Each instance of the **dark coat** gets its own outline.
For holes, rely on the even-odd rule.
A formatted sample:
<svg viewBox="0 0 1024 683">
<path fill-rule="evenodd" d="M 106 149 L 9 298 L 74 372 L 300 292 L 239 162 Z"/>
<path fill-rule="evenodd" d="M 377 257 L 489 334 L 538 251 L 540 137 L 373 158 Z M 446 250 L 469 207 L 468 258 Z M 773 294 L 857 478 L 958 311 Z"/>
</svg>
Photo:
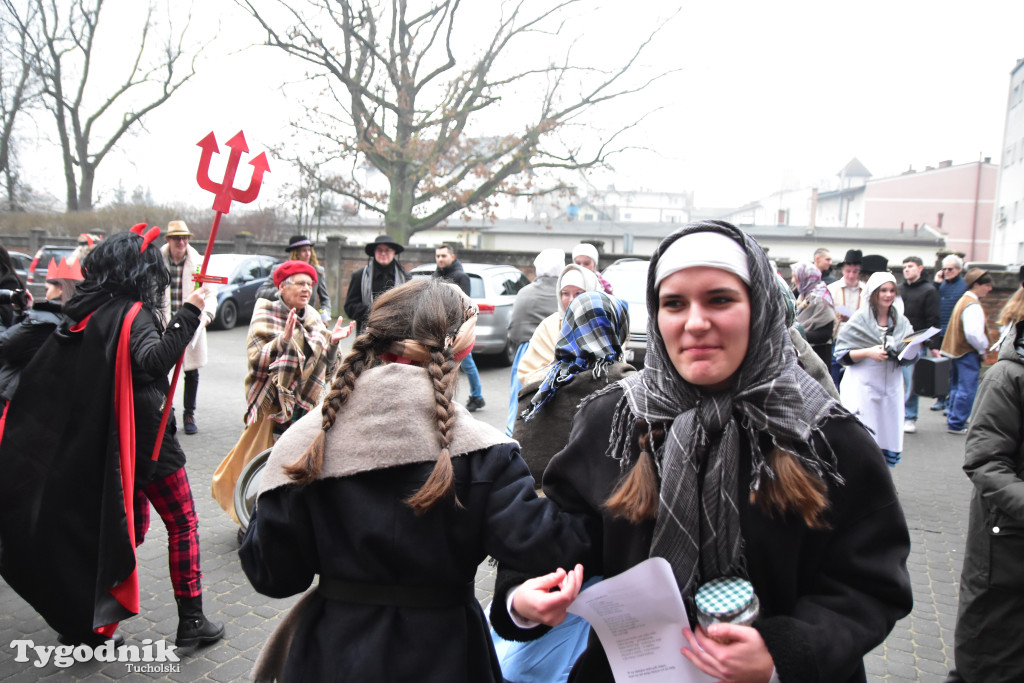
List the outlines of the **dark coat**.
<svg viewBox="0 0 1024 683">
<path fill-rule="evenodd" d="M 466 295 L 470 295 L 470 278 L 465 272 L 461 262 L 456 258 L 447 268 L 437 268 L 434 273 L 434 277 L 440 277 L 459 286 Z"/>
<path fill-rule="evenodd" d="M 532 479 L 514 444 L 505 443 L 452 459 L 460 509 L 443 502 L 418 517 L 403 501 L 429 476 L 434 463 L 419 463 L 317 481 L 305 487 L 290 484 L 262 492 L 240 552 L 241 564 L 253 586 L 268 597 L 282 598 L 307 590 L 316 575 L 353 582 L 409 586 L 472 586 L 478 565 L 489 555 L 542 574 L 578 558 L 580 536 L 562 523 L 553 505 L 534 494 Z M 283 681 L 316 681 L 452 683 L 500 683 L 502 678 L 483 612 L 475 598 L 453 607 L 429 608 L 357 604 L 326 599 L 317 591 L 313 607 L 302 617 L 289 650 Z"/>
<path fill-rule="evenodd" d="M 932 327 L 938 328 L 940 324 L 940 304 L 938 291 L 933 284 L 922 277 L 912 283 L 905 280 L 898 287 L 898 292 L 904 303 L 904 314 L 914 330 L 919 332 Z M 935 342 L 935 337 L 929 341 L 930 348 Z"/>
<path fill-rule="evenodd" d="M 973 683 L 1010 683 L 1024 680 L 1024 640 L 1020 637 L 1024 624 L 1024 449 L 1024 356 L 1023 324 L 1017 323 L 1017 334 L 1004 341 L 996 364 L 986 372 L 980 383 L 966 443 L 965 471 L 973 486 L 960 588 L 954 652 L 957 670 L 964 680 Z"/>
<path fill-rule="evenodd" d="M 11 398 L 16 391 L 22 370 L 56 328 L 64 319 L 59 301 L 44 301 L 35 302 L 32 308 L 16 318 L 13 325 L 0 333 L 0 405 Z"/>
<path fill-rule="evenodd" d="M 905 564 L 910 545 L 908 529 L 889 473 L 882 456 L 868 432 L 857 421 L 833 419 L 822 428 L 838 459 L 838 470 L 847 482 L 842 486 L 830 485 L 826 529 L 812 530 L 792 515 L 770 517 L 749 501 L 751 461 L 748 447 L 741 450 L 737 493 L 747 569 L 760 603 L 760 618 L 754 623 L 772 656 L 781 681 L 840 683 L 867 680 L 862 657 L 884 640 L 896 621 L 912 609 L 912 592 Z M 648 558 L 654 521 L 637 525 L 609 516 L 603 504 L 620 478 L 619 462 L 603 453 L 621 391 L 614 391 L 591 402 L 576 415 L 568 446 L 553 459 L 544 476 L 544 492 L 567 511 L 578 511 L 601 517 L 603 564 L 586 568 L 588 574 L 616 575 Z M 569 681 L 592 683 L 612 683 L 610 669 L 598 639 L 592 631 L 588 648 L 577 662 Z M 491 623 L 502 637 L 517 639 L 540 637 L 545 629 L 519 630 L 512 625 L 507 610 L 493 609 Z M 524 577 L 501 569 L 495 591 L 494 604 L 503 605 L 509 589 Z"/>
<path fill-rule="evenodd" d="M 17 274 L 12 271 L 7 273 L 0 278 L 0 289 L 10 290 L 23 289 L 25 285 L 23 284 Z M 0 329 L 8 327 L 13 324 L 16 314 L 15 310 L 12 304 L 6 303 L 0 303 Z"/>
<path fill-rule="evenodd" d="M 96 625 L 112 624 L 131 615 L 136 608 L 111 594 L 112 587 L 132 584 L 136 560 L 126 518 L 125 501 L 134 494 L 123 490 L 118 436 L 127 416 L 115 410 L 115 372 L 118 341 L 125 316 L 135 302 L 100 291 L 83 292 L 82 288 L 64 309 L 71 320 L 89 320 L 74 327 L 67 320 L 50 336 L 24 370 L 19 387 L 9 405 L 6 430 L 0 443 L 0 466 L 7 476 L 0 478 L 0 569 L 8 583 L 59 633 L 86 634 Z M 161 337 L 157 313 L 143 307 L 134 321 L 129 339 L 136 438 L 136 484 L 141 487 L 151 473 L 149 459 L 163 398 L 157 386 L 167 387 L 166 375 L 198 327 L 199 310 L 187 303 L 171 321 L 167 333 Z M 168 426 L 169 438 L 173 440 L 173 425 Z"/>
<path fill-rule="evenodd" d="M 362 299 L 361 285 L 366 266 L 357 270 L 352 274 L 344 305 L 344 312 L 349 319 L 356 321 L 360 332 L 363 328 L 370 311 L 371 306 L 364 303 Z M 396 258 L 392 263 L 384 269 L 378 266 L 374 268 L 374 274 L 371 286 L 372 300 L 376 300 L 380 294 L 395 286 L 394 272 L 392 266 L 405 270 Z M 406 274 L 406 282 L 408 279 L 408 274 Z"/>
<path fill-rule="evenodd" d="M 509 338 L 516 346 L 530 341 L 536 329 L 544 319 L 559 310 L 559 302 L 557 290 L 558 277 L 554 276 L 536 277 L 532 283 L 526 286 L 517 293 L 510 316 L 508 330 Z"/>
<path fill-rule="evenodd" d="M 579 373 L 570 383 L 559 388 L 555 395 L 547 401 L 529 422 L 525 422 L 521 416 L 524 410 L 530 409 L 531 401 L 543 380 L 533 382 L 521 389 L 518 395 L 518 409 L 512 436 L 519 442 L 522 454 L 539 488 L 544 471 L 552 457 L 566 446 L 571 426 L 579 404 L 585 397 L 634 372 L 635 368 L 627 363 L 619 362 L 608 367 L 606 372 L 596 381 L 589 370 Z"/>
</svg>

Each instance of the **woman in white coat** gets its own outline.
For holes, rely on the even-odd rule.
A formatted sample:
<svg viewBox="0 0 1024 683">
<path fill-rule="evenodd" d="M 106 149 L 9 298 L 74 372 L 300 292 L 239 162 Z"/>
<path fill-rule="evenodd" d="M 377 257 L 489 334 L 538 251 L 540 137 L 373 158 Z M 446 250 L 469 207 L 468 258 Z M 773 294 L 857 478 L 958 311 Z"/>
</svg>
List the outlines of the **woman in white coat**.
<svg viewBox="0 0 1024 683">
<path fill-rule="evenodd" d="M 869 305 L 859 310 L 841 330 L 834 351 L 834 358 L 847 368 L 840 386 L 840 401 L 869 428 L 890 466 L 895 466 L 900 460 L 903 444 L 904 386 L 898 353 L 906 346 L 902 341 L 913 333 L 911 325 L 894 304 L 897 294 L 895 277 L 887 271 L 872 274 L 865 287 Z"/>
</svg>

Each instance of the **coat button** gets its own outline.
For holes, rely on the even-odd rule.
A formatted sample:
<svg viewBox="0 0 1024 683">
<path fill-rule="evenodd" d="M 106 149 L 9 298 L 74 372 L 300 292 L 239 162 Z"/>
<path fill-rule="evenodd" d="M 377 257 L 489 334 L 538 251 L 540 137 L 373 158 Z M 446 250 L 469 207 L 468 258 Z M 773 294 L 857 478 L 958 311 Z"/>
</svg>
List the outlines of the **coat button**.
<svg viewBox="0 0 1024 683">
<path fill-rule="evenodd" d="M 995 525 L 992 529 L 992 531 L 994 534 L 998 534 L 1000 531 L 1000 527 L 996 526 Z"/>
</svg>

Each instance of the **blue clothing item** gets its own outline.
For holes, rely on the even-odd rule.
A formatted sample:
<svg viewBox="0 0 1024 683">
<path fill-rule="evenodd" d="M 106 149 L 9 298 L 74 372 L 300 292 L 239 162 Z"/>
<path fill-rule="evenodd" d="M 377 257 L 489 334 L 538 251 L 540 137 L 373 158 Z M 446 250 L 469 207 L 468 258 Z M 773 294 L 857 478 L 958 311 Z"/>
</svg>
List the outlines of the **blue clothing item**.
<svg viewBox="0 0 1024 683">
<path fill-rule="evenodd" d="M 590 629 L 590 624 L 577 615 L 570 614 L 563 622 L 538 639 L 524 642 L 505 640 L 491 628 L 491 635 L 504 678 L 507 683 L 565 683 L 574 663 L 586 648 Z M 602 580 L 602 576 L 595 576 L 584 583 L 583 590 Z"/>
<path fill-rule="evenodd" d="M 956 380 L 951 380 L 951 387 L 947 403 L 947 424 L 950 429 L 960 430 L 964 429 L 973 407 L 974 399 L 977 392 L 980 373 L 981 358 L 979 354 L 972 351 L 959 358 L 953 359 L 952 370 Z"/>
<path fill-rule="evenodd" d="M 914 391 L 912 381 L 913 371 L 916 365 L 917 359 L 912 364 L 902 366 L 905 389 L 905 412 L 904 417 L 905 421 L 917 421 L 919 414 L 919 397 Z M 925 357 L 928 353 L 927 349 L 922 346 L 919 350 L 918 359 Z"/>
<path fill-rule="evenodd" d="M 830 375 L 838 391 L 839 385 L 845 370 L 844 366 L 837 360 L 833 356 L 829 367 Z"/>
<path fill-rule="evenodd" d="M 517 376 L 518 365 L 529 346 L 529 341 L 520 344 L 512 363 L 510 378 L 510 390 L 506 430 L 506 435 L 511 437 L 513 433 L 514 425 L 518 409 L 518 394 L 522 386 Z"/>
<path fill-rule="evenodd" d="M 482 399 L 482 387 L 479 374 L 471 352 L 461 361 L 461 368 L 465 373 L 469 382 L 470 388 L 470 396 L 473 398 Z"/>
<path fill-rule="evenodd" d="M 958 275 L 954 280 L 944 281 L 939 287 L 940 309 L 940 334 L 944 335 L 952 312 L 957 302 L 967 290 L 966 284 L 962 277 Z"/>
<path fill-rule="evenodd" d="M 887 450 L 881 448 L 881 451 L 885 458 L 887 463 L 891 467 L 895 467 L 901 460 L 901 453 Z"/>
</svg>

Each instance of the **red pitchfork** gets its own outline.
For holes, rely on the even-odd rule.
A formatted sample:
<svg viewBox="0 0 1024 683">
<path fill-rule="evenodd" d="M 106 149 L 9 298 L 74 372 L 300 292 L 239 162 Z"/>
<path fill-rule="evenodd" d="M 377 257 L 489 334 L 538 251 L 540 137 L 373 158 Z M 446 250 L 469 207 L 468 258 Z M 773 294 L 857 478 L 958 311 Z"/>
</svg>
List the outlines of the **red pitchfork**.
<svg viewBox="0 0 1024 683">
<path fill-rule="evenodd" d="M 197 287 L 204 283 L 227 284 L 226 277 L 207 275 L 207 269 L 222 215 L 229 213 L 231 202 L 250 203 L 256 199 L 260 191 L 264 173 L 270 172 L 266 154 L 262 152 L 248 163 L 253 166 L 252 176 L 247 190 L 237 190 L 233 185 L 235 176 L 242 154 L 249 151 L 243 132 L 239 132 L 225 143 L 231 148 L 223 180 L 218 183 L 209 178 L 209 166 L 214 154 L 220 153 L 213 131 L 196 144 L 203 150 L 197 172 L 197 181 L 200 187 L 215 194 L 212 210 L 216 212 L 199 273 L 192 277 Z M 176 364 L 154 446 L 153 461 L 157 460 L 172 406 L 177 383 L 184 358 L 184 352 Z"/>
</svg>

